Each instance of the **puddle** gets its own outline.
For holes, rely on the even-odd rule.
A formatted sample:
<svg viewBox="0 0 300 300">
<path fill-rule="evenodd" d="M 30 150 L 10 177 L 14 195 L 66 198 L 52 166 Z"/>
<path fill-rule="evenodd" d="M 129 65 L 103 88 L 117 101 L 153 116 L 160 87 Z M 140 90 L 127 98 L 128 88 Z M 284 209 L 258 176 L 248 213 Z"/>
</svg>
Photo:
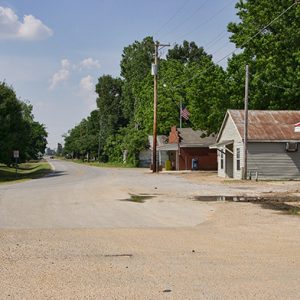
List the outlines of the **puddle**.
<svg viewBox="0 0 300 300">
<path fill-rule="evenodd" d="M 300 205 L 294 205 L 294 203 L 300 204 L 300 197 L 292 196 L 280 196 L 282 197 L 276 196 L 264 197 L 242 196 L 224 196 L 217 195 L 213 196 L 195 196 L 194 199 L 196 201 L 211 202 L 209 201 L 236 202 L 249 202 L 254 204 L 258 204 L 263 208 L 275 210 L 283 212 L 288 214 L 295 215 L 300 215 Z"/>
<path fill-rule="evenodd" d="M 150 199 L 155 197 L 154 195 L 150 195 L 140 194 L 141 195 L 130 194 L 130 198 L 124 199 L 119 201 L 126 201 L 138 203 L 143 203 L 146 201 L 144 200 Z"/>
</svg>

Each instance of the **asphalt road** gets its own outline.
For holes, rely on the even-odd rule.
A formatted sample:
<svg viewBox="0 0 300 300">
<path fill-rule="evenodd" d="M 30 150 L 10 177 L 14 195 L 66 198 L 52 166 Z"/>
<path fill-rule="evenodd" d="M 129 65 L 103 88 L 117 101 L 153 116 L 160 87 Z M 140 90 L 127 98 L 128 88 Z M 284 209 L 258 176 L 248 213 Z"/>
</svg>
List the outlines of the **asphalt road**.
<svg viewBox="0 0 300 300">
<path fill-rule="evenodd" d="M 55 169 L 53 173 L 46 177 L 17 184 L 5 185 L 0 185 L 0 228 L 28 229 L 33 228 L 103 228 L 162 227 L 171 227 L 194 226 L 203 222 L 213 213 L 213 208 L 206 204 L 200 204 L 192 200 L 193 194 L 200 190 L 200 186 L 177 176 L 165 174 L 153 174 L 146 169 L 96 168 L 59 160 L 50 160 Z M 155 196 L 144 203 L 135 203 L 124 200 L 130 198 L 130 194 L 143 194 Z"/>
</svg>

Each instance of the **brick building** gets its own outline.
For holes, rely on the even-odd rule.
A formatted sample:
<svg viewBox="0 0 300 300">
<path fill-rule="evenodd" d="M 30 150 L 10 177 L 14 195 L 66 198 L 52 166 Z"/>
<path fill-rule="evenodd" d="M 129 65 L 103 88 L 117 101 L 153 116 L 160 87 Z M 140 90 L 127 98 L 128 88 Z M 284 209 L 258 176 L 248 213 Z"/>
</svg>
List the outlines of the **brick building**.
<svg viewBox="0 0 300 300">
<path fill-rule="evenodd" d="M 171 129 L 168 139 L 168 143 L 162 146 L 158 147 L 159 152 L 166 151 L 171 162 L 172 168 L 174 170 L 193 170 L 192 164 L 194 163 L 194 169 L 201 170 L 217 170 L 217 151 L 214 149 L 209 149 L 209 146 L 215 143 L 216 139 L 215 135 L 204 136 L 204 132 L 200 130 L 196 130 L 196 131 L 191 128 L 183 128 L 179 129 L 174 126 Z"/>
</svg>

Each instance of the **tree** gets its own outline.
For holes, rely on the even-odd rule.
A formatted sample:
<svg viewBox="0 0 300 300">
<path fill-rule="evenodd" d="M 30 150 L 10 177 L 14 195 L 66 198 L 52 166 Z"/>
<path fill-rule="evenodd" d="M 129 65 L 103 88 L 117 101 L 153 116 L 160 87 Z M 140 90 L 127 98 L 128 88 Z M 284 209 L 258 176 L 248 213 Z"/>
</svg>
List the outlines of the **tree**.
<svg viewBox="0 0 300 300">
<path fill-rule="evenodd" d="M 228 106 L 228 95 L 226 85 L 226 72 L 219 66 L 214 64 L 211 56 L 206 53 L 202 47 L 198 47 L 195 42 L 184 41 L 182 45 L 177 45 L 168 51 L 166 62 L 161 63 L 161 72 L 168 82 L 172 82 L 171 85 L 175 101 L 178 105 L 180 100 L 186 105 L 190 113 L 190 120 L 186 125 L 195 129 L 200 129 L 205 130 L 209 133 L 217 131 L 222 121 L 225 112 Z M 177 107 L 176 120 L 176 124 L 178 124 L 178 109 Z"/>
<path fill-rule="evenodd" d="M 182 45 L 180 45 L 176 44 L 173 49 L 169 49 L 167 56 L 167 60 L 178 60 L 182 63 L 185 64 L 195 62 L 199 62 L 204 59 L 202 58 L 208 56 L 206 52 L 204 51 L 203 47 L 198 47 L 194 41 L 190 42 L 189 42 L 185 40 Z"/>
<path fill-rule="evenodd" d="M 14 90 L 3 82 L 0 85 L 0 125 L 1 123 L 0 132 L 0 162 L 4 163 L 8 165 L 13 163 L 13 150 L 19 150 L 20 156 L 20 160 L 23 161 L 27 159 L 37 159 L 39 151 L 43 154 L 47 143 L 46 139 L 47 133 L 43 125 L 35 121 L 32 112 L 32 106 L 18 100 Z"/>
<path fill-rule="evenodd" d="M 249 64 L 251 73 L 250 82 L 250 100 L 249 104 L 250 108 L 263 109 L 300 109 L 300 91 L 299 87 L 300 79 L 300 6 L 296 4 L 277 19 L 276 18 L 293 4 L 295 0 L 288 0 L 284 1 L 278 0 L 249 0 L 247 1 L 240 1 L 236 4 L 237 14 L 240 18 L 240 23 L 230 23 L 227 28 L 232 34 L 231 41 L 235 43 L 237 48 L 241 48 L 244 52 L 234 56 L 229 60 L 228 67 L 228 73 L 231 83 L 232 107 L 241 107 L 243 99 L 241 94 L 240 81 L 245 80 L 243 76 L 245 65 Z M 264 27 L 271 22 L 271 25 L 266 28 Z M 233 84 L 234 80 L 239 84 Z"/>
<path fill-rule="evenodd" d="M 122 89 L 123 93 L 122 104 L 122 108 L 125 116 L 129 121 L 134 120 L 135 122 L 135 114 L 136 109 L 140 102 L 141 93 L 144 87 L 147 85 L 151 86 L 152 80 L 150 72 L 151 68 L 151 64 L 153 60 L 154 46 L 154 42 L 152 37 L 145 37 L 141 42 L 137 41 L 130 45 L 124 48 L 120 64 L 121 68 L 121 76 L 123 79 L 123 85 Z"/>
</svg>

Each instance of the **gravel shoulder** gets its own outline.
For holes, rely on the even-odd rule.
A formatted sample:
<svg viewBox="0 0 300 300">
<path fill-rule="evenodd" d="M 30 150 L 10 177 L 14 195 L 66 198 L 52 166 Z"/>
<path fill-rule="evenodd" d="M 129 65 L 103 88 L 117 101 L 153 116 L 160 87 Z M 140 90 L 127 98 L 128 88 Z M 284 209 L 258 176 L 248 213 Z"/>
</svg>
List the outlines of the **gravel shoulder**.
<svg viewBox="0 0 300 300">
<path fill-rule="evenodd" d="M 12 186 L 0 187 L 0 291 L 0 299 L 194 299 L 300 299 L 300 274 L 300 218 L 250 203 L 220 202 L 205 203 L 196 201 L 194 197 L 202 195 L 231 195 L 298 194 L 297 182 L 227 182 L 210 174 L 200 173 L 178 174 L 152 174 L 147 170 L 100 169 L 66 164 L 60 165 L 55 163 L 60 175 Z M 153 194 L 157 197 L 148 200 L 144 203 L 135 203 L 124 201 L 131 194 Z M 32 190 L 40 192 L 31 198 Z"/>
<path fill-rule="evenodd" d="M 1 299 L 159 299 L 299 299 L 300 289 L 298 282 L 300 275 L 300 253 L 299 218 L 264 209 L 249 203 L 214 203 L 216 211 L 206 222 L 194 227 L 176 228 L 142 228 L 50 230 L 1 230 L 0 249 L 1 268 L 0 279 Z"/>
</svg>

